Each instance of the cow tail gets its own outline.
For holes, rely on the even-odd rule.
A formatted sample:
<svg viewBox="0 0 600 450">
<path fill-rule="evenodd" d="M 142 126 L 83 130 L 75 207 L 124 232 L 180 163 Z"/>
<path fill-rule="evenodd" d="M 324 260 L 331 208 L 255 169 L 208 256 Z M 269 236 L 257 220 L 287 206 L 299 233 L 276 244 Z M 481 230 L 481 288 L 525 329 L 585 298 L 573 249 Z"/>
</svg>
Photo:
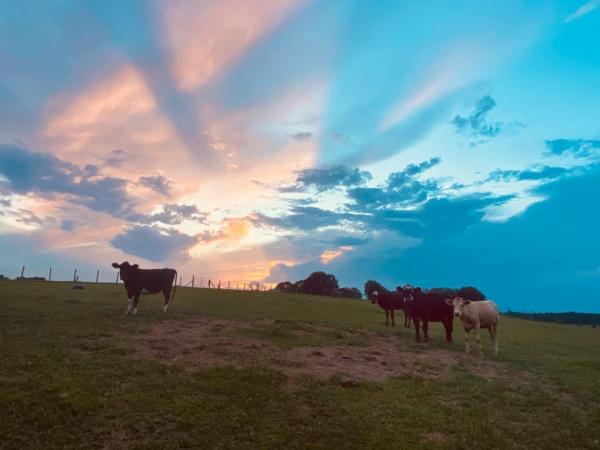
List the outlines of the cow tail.
<svg viewBox="0 0 600 450">
<path fill-rule="evenodd" d="M 178 274 L 176 270 L 175 271 L 175 275 L 173 283 L 173 287 L 171 295 L 171 297 L 168 304 L 170 305 L 174 299 L 177 282 Z"/>
</svg>

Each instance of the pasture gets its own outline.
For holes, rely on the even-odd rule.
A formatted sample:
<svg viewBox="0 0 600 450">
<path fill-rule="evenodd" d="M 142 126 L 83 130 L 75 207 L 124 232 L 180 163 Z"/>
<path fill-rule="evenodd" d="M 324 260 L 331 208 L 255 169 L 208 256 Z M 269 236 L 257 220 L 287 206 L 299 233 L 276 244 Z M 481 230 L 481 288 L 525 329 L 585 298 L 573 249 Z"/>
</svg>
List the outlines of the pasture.
<svg viewBox="0 0 600 450">
<path fill-rule="evenodd" d="M 446 345 L 441 324 L 430 324 L 431 343 L 414 343 L 414 329 L 385 327 L 383 311 L 366 301 L 287 294 L 178 288 L 171 310 L 162 314 L 162 295 L 142 296 L 138 316 L 125 316 L 126 303 L 123 285 L 86 284 L 84 290 L 73 290 L 70 283 L 53 283 L 0 281 L 0 411 L 0 448 L 362 448 L 600 448 L 600 329 L 541 323 L 502 317 L 499 329 L 500 355 L 493 360 L 489 335 L 482 331 L 484 357 L 463 355 L 463 332 L 457 320 L 454 325 L 454 344 Z"/>
</svg>

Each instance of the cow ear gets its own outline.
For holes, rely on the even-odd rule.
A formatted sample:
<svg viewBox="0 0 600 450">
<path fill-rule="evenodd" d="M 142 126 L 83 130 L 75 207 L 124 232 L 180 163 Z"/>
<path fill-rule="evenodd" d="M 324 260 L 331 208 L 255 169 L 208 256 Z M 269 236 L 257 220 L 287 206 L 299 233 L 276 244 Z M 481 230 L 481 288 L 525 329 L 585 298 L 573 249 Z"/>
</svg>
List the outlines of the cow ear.
<svg viewBox="0 0 600 450">
<path fill-rule="evenodd" d="M 449 298 L 446 298 L 445 301 L 445 303 L 449 305 L 453 305 L 453 300 Z"/>
<path fill-rule="evenodd" d="M 462 303 L 464 305 L 468 305 L 472 302 L 469 300 L 463 300 Z"/>
<path fill-rule="evenodd" d="M 140 268 L 139 267 L 139 265 L 137 264 L 135 264 L 131 267 L 134 269 Z"/>
<path fill-rule="evenodd" d="M 116 268 L 120 268 L 120 265 L 119 264 L 115 262 L 116 263 L 112 263 L 112 267 Z"/>
</svg>

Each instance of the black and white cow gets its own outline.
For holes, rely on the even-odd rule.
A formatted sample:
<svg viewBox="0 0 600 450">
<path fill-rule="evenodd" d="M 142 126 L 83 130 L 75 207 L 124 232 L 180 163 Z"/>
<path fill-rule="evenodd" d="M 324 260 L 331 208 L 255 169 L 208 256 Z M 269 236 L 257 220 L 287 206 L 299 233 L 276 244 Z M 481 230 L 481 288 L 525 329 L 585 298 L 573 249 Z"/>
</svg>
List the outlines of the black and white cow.
<svg viewBox="0 0 600 450">
<path fill-rule="evenodd" d="M 169 268 L 157 269 L 140 269 L 137 264 L 130 265 L 127 261 L 121 264 L 113 263 L 113 267 L 120 269 L 120 277 L 123 281 L 126 292 L 127 290 L 128 304 L 126 314 L 132 313 L 136 315 L 139 298 L 142 292 L 147 293 L 155 293 L 162 292 L 164 296 L 164 302 L 163 312 L 166 312 L 168 306 L 174 297 L 175 293 L 175 284 L 177 277 L 177 271 Z"/>
</svg>

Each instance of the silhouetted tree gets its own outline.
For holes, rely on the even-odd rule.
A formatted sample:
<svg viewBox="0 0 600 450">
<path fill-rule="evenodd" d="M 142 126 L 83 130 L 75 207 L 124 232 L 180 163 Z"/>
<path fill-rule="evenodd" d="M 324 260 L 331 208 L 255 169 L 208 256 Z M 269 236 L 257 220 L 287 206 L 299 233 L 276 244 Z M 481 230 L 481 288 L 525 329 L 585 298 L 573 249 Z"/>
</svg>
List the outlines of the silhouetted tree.
<svg viewBox="0 0 600 450">
<path fill-rule="evenodd" d="M 367 298 L 370 298 L 371 293 L 376 290 L 379 292 L 387 292 L 387 289 L 382 285 L 378 282 L 373 280 L 368 280 L 364 285 L 364 292 Z"/>
<path fill-rule="evenodd" d="M 281 282 L 276 285 L 275 290 L 282 292 L 288 293 L 292 292 L 296 292 L 296 287 L 293 282 L 292 284 L 290 281 L 283 281 L 285 282 Z"/>
<path fill-rule="evenodd" d="M 478 289 L 474 287 L 470 286 L 466 286 L 461 288 L 457 290 L 456 295 L 465 299 L 476 301 L 481 301 L 486 299 L 486 296 Z"/>
<path fill-rule="evenodd" d="M 338 282 L 335 276 L 331 274 L 328 274 L 322 271 L 312 272 L 307 279 L 303 280 L 298 292 L 317 295 L 331 295 L 332 292 L 339 287 Z"/>
<path fill-rule="evenodd" d="M 447 298 L 453 298 L 457 296 L 457 290 L 455 289 L 443 287 L 437 287 L 427 290 L 427 292 L 429 292 L 439 294 Z"/>
<path fill-rule="evenodd" d="M 333 295 L 337 297 L 351 298 L 355 298 L 359 299 L 362 298 L 362 294 L 360 290 L 356 288 L 353 288 L 343 287 L 333 291 Z"/>
</svg>

